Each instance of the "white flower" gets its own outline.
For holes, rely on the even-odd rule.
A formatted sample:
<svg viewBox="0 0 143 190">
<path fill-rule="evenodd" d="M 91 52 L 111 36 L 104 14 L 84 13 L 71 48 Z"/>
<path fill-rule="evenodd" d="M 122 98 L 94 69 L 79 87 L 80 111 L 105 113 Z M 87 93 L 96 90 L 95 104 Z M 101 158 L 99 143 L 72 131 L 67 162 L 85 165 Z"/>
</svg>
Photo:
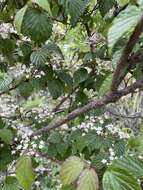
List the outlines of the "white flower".
<svg viewBox="0 0 143 190">
<path fill-rule="evenodd" d="M 107 162 L 106 158 L 105 160 L 104 158 L 101 162 L 104 164 L 108 163 Z"/>
</svg>

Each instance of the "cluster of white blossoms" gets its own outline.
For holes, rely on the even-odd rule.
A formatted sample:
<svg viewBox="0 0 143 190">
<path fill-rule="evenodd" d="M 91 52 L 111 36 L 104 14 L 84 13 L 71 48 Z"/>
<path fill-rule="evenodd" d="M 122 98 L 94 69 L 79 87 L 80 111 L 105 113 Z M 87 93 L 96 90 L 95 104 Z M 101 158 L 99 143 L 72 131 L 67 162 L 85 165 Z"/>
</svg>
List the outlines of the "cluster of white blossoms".
<svg viewBox="0 0 143 190">
<path fill-rule="evenodd" d="M 96 131 L 97 135 L 105 136 L 109 135 L 109 134 L 118 136 L 121 139 L 127 139 L 131 136 L 130 135 L 129 133 L 124 131 L 118 126 L 111 124 L 113 123 L 109 124 L 104 124 L 105 120 L 105 118 L 103 117 L 89 116 L 91 117 L 87 116 L 86 115 L 86 120 L 80 124 L 75 127 L 72 128 L 72 130 L 81 129 L 83 132 L 83 136 L 86 132 L 87 133 L 91 130 L 92 130 Z"/>
</svg>

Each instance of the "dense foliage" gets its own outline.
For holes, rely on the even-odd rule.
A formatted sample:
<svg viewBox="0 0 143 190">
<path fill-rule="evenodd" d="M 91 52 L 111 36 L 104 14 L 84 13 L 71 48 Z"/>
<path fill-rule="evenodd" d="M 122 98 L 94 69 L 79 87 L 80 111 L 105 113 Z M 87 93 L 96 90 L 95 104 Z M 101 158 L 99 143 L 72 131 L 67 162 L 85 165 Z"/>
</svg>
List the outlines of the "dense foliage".
<svg viewBox="0 0 143 190">
<path fill-rule="evenodd" d="M 143 15 L 143 0 L 0 0 L 0 189 L 5 190 L 94 190 L 142 190 L 143 174 L 143 142 L 142 138 L 143 102 L 142 92 L 143 86 Z"/>
</svg>

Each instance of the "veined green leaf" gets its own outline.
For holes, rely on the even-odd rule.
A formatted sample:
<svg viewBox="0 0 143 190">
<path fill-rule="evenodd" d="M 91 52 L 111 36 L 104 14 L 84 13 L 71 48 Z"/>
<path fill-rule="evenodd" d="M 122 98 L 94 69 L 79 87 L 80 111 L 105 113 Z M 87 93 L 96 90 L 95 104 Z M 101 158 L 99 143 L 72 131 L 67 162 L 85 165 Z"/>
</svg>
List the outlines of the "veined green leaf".
<svg viewBox="0 0 143 190">
<path fill-rule="evenodd" d="M 81 174 L 77 183 L 78 184 L 77 186 L 77 190 L 98 190 L 99 188 L 99 184 L 98 177 L 96 173 L 93 169 L 85 169 Z"/>
<path fill-rule="evenodd" d="M 116 168 L 112 169 L 108 169 L 104 174 L 102 182 L 103 184 L 103 189 L 106 190 L 141 190 L 140 186 L 136 178 L 132 175 L 124 170 L 118 169 L 119 168 Z"/>
<path fill-rule="evenodd" d="M 69 158 L 63 163 L 63 164 L 61 168 L 60 175 L 62 183 L 64 186 L 69 185 L 77 179 L 83 169 L 84 165 L 84 164 L 83 160 L 82 162 L 80 158 L 74 156 Z"/>
<path fill-rule="evenodd" d="M 50 5 L 48 0 L 32 0 L 33 3 L 35 3 L 40 6 L 40 7 L 48 12 L 51 17 L 52 15 Z"/>
<path fill-rule="evenodd" d="M 29 156 L 25 155 L 23 155 L 18 161 L 16 165 L 16 176 L 21 186 L 26 190 L 31 190 L 32 185 L 34 178 L 34 174 L 32 164 L 31 158 Z"/>
<path fill-rule="evenodd" d="M 99 9 L 102 16 L 104 16 L 113 6 L 115 4 L 115 0 L 100 0 L 99 3 Z"/>
<path fill-rule="evenodd" d="M 50 19 L 46 13 L 39 10 L 35 8 L 28 8 L 25 15 L 24 14 L 21 30 L 22 34 L 29 37 L 33 40 L 37 42 L 43 42 L 47 40 L 48 40 L 51 35 L 52 31 L 52 23 Z"/>
<path fill-rule="evenodd" d="M 21 33 L 21 28 L 23 20 L 23 18 L 25 14 L 28 7 L 26 4 L 24 7 L 17 12 L 14 20 L 14 25 L 16 29 L 18 32 L 19 33 Z"/>
<path fill-rule="evenodd" d="M 12 132 L 11 131 L 11 130 L 4 128 L 2 129 L 0 129 L 0 139 L 6 143 L 8 144 L 12 144 L 13 136 Z"/>
<path fill-rule="evenodd" d="M 120 13 L 117 18 L 115 18 L 111 27 L 109 30 L 108 35 L 108 46 L 112 48 L 119 39 L 120 38 L 127 32 L 134 27 L 137 23 L 141 15 L 141 10 L 135 6 L 131 6 L 129 7 Z"/>
</svg>

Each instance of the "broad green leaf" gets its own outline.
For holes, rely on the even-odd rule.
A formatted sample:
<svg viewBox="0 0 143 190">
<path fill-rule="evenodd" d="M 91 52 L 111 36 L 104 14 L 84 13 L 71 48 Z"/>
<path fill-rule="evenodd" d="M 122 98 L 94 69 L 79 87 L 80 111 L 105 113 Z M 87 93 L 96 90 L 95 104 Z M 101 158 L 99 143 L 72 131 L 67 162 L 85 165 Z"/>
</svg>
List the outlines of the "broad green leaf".
<svg viewBox="0 0 143 190">
<path fill-rule="evenodd" d="M 78 180 L 77 185 L 77 190 L 98 190 L 99 188 L 99 184 L 98 177 L 96 173 L 93 169 L 85 169 L 81 174 Z"/>
<path fill-rule="evenodd" d="M 114 6 L 115 2 L 115 0 L 100 0 L 99 3 L 99 9 L 102 16 L 103 16 Z"/>
<path fill-rule="evenodd" d="M 131 174 L 139 178 L 142 178 L 143 176 L 143 162 L 134 156 L 135 157 L 131 157 L 127 156 L 125 157 L 124 157 L 120 159 L 114 161 L 112 165 L 114 168 L 118 168 L 124 170 L 125 170 Z"/>
<path fill-rule="evenodd" d="M 70 74 L 64 71 L 61 71 L 56 73 L 57 75 L 60 79 L 62 81 L 69 86 L 72 86 L 73 82 L 72 78 Z"/>
<path fill-rule="evenodd" d="M 116 143 L 115 144 L 115 150 L 116 156 L 118 156 L 119 157 L 124 155 L 126 146 L 126 142 L 122 139 L 120 140 Z"/>
<path fill-rule="evenodd" d="M 71 24 L 74 25 L 75 25 L 78 20 L 80 17 L 84 12 L 87 6 L 87 0 L 82 0 L 84 1 L 80 0 L 67 0 L 66 5 L 67 12 L 70 14 L 71 18 Z"/>
<path fill-rule="evenodd" d="M 0 147 L 0 172 L 2 169 L 2 171 L 6 169 L 7 168 L 9 163 L 13 160 L 13 158 L 11 154 L 11 151 L 10 146 L 5 144 L 3 147 Z"/>
<path fill-rule="evenodd" d="M 43 48 L 41 48 L 37 50 L 32 53 L 30 57 L 31 63 L 32 63 L 38 66 L 44 65 L 47 61 L 48 55 L 47 51 Z"/>
<path fill-rule="evenodd" d="M 75 84 L 78 84 L 85 81 L 85 79 L 86 81 L 88 77 L 88 73 L 86 69 L 82 68 L 80 69 L 78 69 L 78 70 L 74 72 L 73 79 L 74 77 Z"/>
<path fill-rule="evenodd" d="M 51 54 L 56 54 L 60 56 L 62 60 L 63 58 L 64 60 L 64 56 L 60 48 L 57 44 L 52 42 L 49 42 L 43 46 L 44 50 L 45 48 L 49 54 L 53 53 Z"/>
<path fill-rule="evenodd" d="M 129 3 L 131 1 L 129 0 L 117 0 L 117 1 L 121 7 L 122 6 L 123 6 Z"/>
<path fill-rule="evenodd" d="M 51 96 L 52 94 L 53 99 L 56 99 L 64 93 L 64 86 L 63 82 L 57 79 L 55 79 L 48 82 L 48 88 L 50 92 Z"/>
<path fill-rule="evenodd" d="M 60 175 L 60 176 L 62 183 L 64 186 L 69 185 L 75 181 L 78 177 L 83 169 L 84 165 L 84 164 L 83 160 L 82 162 L 80 158 L 73 156 L 69 158 L 63 163 L 63 164 L 61 168 Z"/>
<path fill-rule="evenodd" d="M 110 48 L 114 48 L 113 47 L 118 40 L 127 32 L 134 28 L 138 21 L 141 15 L 141 13 L 140 9 L 135 6 L 131 6 L 129 7 L 120 13 L 117 18 L 115 18 L 111 27 L 109 30 L 108 35 L 108 45 Z"/>
<path fill-rule="evenodd" d="M 34 174 L 32 164 L 31 158 L 28 156 L 27 155 L 23 155 L 17 162 L 16 167 L 16 176 L 18 180 L 20 185 L 26 190 L 31 190 L 32 185 L 34 178 Z"/>
<path fill-rule="evenodd" d="M 52 15 L 50 5 L 48 0 L 32 0 L 33 3 L 35 3 L 40 6 L 40 7 L 48 12 L 51 17 Z"/>
<path fill-rule="evenodd" d="M 4 128 L 2 129 L 0 129 L 0 139 L 4 142 L 8 144 L 12 144 L 13 139 L 13 135 L 11 131 L 11 130 Z"/>
<path fill-rule="evenodd" d="M 49 138 L 49 142 L 55 144 L 61 143 L 62 139 L 62 135 L 58 132 L 54 132 L 50 134 Z"/>
<path fill-rule="evenodd" d="M 111 73 L 109 76 L 108 74 L 105 80 L 104 80 L 99 90 L 99 95 L 102 96 L 106 94 L 109 90 L 112 82 L 112 76 L 113 76 Z"/>
<path fill-rule="evenodd" d="M 4 186 L 3 186 L 2 190 L 20 190 L 20 188 L 18 184 L 18 182 L 16 178 L 16 177 L 11 176 L 7 176 L 4 182 Z"/>
<path fill-rule="evenodd" d="M 17 12 L 14 20 L 14 25 L 18 33 L 21 33 L 21 28 L 23 20 L 23 18 L 27 10 L 28 6 L 26 4 L 24 7 Z"/>
<path fill-rule="evenodd" d="M 3 80 L 0 80 L 0 92 L 7 92 L 9 90 L 11 83 L 12 85 L 13 79 L 10 77 L 7 78 Z"/>
<path fill-rule="evenodd" d="M 22 34 L 29 37 L 33 40 L 37 42 L 43 42 L 47 40 L 48 40 L 51 35 L 52 31 L 52 24 L 50 19 L 46 13 L 34 8 L 28 8 L 25 15 L 24 14 L 22 25 L 22 31 L 21 29 Z"/>
<path fill-rule="evenodd" d="M 106 190 L 141 190 L 140 186 L 136 178 L 129 173 L 124 170 L 118 169 L 119 168 L 116 168 L 112 169 L 108 169 L 104 174 L 102 182 L 103 184 L 103 189 Z"/>
</svg>

